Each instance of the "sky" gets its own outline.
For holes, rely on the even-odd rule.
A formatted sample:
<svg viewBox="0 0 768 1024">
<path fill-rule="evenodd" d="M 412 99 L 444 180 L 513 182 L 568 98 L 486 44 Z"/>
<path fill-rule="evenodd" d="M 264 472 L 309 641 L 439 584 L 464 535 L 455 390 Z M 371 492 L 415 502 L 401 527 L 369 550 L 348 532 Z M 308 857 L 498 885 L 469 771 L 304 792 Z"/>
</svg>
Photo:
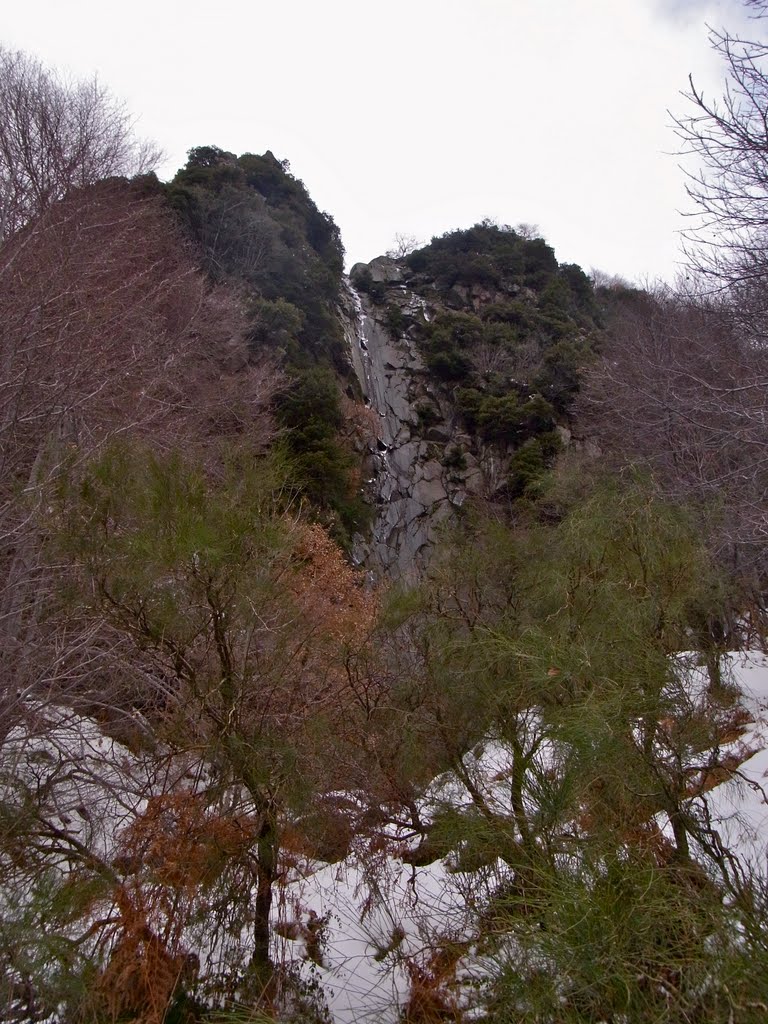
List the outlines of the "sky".
<svg viewBox="0 0 768 1024">
<path fill-rule="evenodd" d="M 688 204 L 671 118 L 692 110 L 683 96 L 689 73 L 710 97 L 722 92 L 723 69 L 708 43 L 707 25 L 737 29 L 746 21 L 740 0 L 350 0 L 185 0 L 184 4 L 144 0 L 123 4 L 100 0 L 36 0 L 7 7 L 0 22 L 0 42 L 77 77 L 97 75 L 137 116 L 138 133 L 156 140 L 167 154 L 158 174 L 170 178 L 193 146 L 212 144 L 237 153 L 273 151 L 304 182 L 316 203 L 339 224 L 349 264 L 371 259 L 391 248 L 398 233 L 426 242 L 433 236 L 489 217 L 502 224 L 535 224 L 561 260 L 634 280 L 672 279 L 679 268 L 680 234 Z"/>
</svg>

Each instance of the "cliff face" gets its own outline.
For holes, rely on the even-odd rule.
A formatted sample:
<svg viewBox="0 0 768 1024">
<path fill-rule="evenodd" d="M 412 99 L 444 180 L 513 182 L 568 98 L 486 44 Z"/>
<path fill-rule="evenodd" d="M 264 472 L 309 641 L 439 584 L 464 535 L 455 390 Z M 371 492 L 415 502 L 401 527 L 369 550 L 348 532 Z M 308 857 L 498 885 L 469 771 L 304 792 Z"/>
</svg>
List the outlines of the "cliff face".
<svg viewBox="0 0 768 1024">
<path fill-rule="evenodd" d="M 551 248 L 542 239 L 525 237 L 510 228 L 484 223 L 468 230 L 449 233 L 403 259 L 380 257 L 366 265 L 356 264 L 343 288 L 344 328 L 348 351 L 365 403 L 374 413 L 377 434 L 364 458 L 365 493 L 376 510 L 370 537 L 356 536 L 353 557 L 376 575 L 403 581 L 424 574 L 441 531 L 472 498 L 506 503 L 531 494 L 558 450 L 569 441 L 568 410 L 584 364 L 591 358 L 600 320 L 590 282 L 578 266 L 558 264 Z"/>
<path fill-rule="evenodd" d="M 377 418 L 377 438 L 363 460 L 367 493 L 377 512 L 370 538 L 355 537 L 353 559 L 390 579 L 414 579 L 424 571 L 438 526 L 451 516 L 452 508 L 461 505 L 466 495 L 466 476 L 445 466 L 440 458 L 449 437 L 445 428 L 434 428 L 425 435 L 420 429 L 417 401 L 429 388 L 424 362 L 409 336 L 392 336 L 377 318 L 372 303 L 349 287 L 345 327 L 350 356 L 365 401 Z"/>
<path fill-rule="evenodd" d="M 383 311 L 346 281 L 344 323 L 349 353 L 366 405 L 375 413 L 377 438 L 365 453 L 363 471 L 366 493 L 376 512 L 370 537 L 355 536 L 353 559 L 371 570 L 376 576 L 405 581 L 419 577 L 426 569 L 440 532 L 470 495 L 480 495 L 492 489 L 493 461 L 487 459 L 484 473 L 479 457 L 469 450 L 473 440 L 464 432 L 455 409 L 434 383 L 411 332 L 394 333 L 382 320 Z M 399 283 L 388 298 L 411 317 L 429 320 L 432 313 L 424 299 Z"/>
</svg>

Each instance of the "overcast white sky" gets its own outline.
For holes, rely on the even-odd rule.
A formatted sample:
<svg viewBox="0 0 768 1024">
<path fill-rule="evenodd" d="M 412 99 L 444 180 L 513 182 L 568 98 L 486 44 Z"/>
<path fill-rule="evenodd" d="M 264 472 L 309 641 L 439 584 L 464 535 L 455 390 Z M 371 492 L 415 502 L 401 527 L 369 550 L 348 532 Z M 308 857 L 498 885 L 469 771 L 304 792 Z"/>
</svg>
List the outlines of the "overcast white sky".
<svg viewBox="0 0 768 1024">
<path fill-rule="evenodd" d="M 214 144 L 238 153 L 271 151 L 288 160 L 315 200 L 339 223 L 349 262 L 367 261 L 389 248 L 397 231 L 422 239 L 490 217 L 504 223 L 535 222 L 561 259 L 634 278 L 674 275 L 685 197 L 668 110 L 685 113 L 682 96 L 689 72 L 711 93 L 721 91 L 722 71 L 708 46 L 705 24 L 737 26 L 744 16 L 739 0 L 316 0 L 187 0 L 183 3 L 142 0 L 26 0 L 3 12 L 0 41 L 78 76 L 97 74 L 138 116 L 140 133 L 156 139 L 169 155 L 160 176 L 170 177 L 193 145 Z"/>
</svg>

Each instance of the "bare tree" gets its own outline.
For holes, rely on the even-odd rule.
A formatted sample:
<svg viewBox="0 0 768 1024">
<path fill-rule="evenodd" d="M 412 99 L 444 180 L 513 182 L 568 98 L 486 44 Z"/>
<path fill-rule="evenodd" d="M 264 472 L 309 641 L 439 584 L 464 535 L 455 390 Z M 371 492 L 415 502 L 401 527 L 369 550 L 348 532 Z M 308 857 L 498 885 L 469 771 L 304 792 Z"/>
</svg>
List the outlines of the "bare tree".
<svg viewBox="0 0 768 1024">
<path fill-rule="evenodd" d="M 520 222 L 513 227 L 514 232 L 525 240 L 529 241 L 542 238 L 542 232 L 538 224 L 525 222 Z"/>
<path fill-rule="evenodd" d="M 619 468 L 632 465 L 650 473 L 664 494 L 700 511 L 701 527 L 722 564 L 741 579 L 761 580 L 768 569 L 765 552 L 768 529 L 764 497 L 768 481 L 768 422 L 766 406 L 768 383 L 768 353 L 734 322 L 730 303 L 706 301 L 701 295 L 688 295 L 661 289 L 654 294 L 635 291 L 625 299 L 604 344 L 601 360 L 589 369 L 578 405 L 580 428 L 598 443 L 605 456 Z"/>
<path fill-rule="evenodd" d="M 420 247 L 421 243 L 417 237 L 399 232 L 395 234 L 392 248 L 386 251 L 387 257 L 394 259 L 403 259 L 416 249 Z"/>
<path fill-rule="evenodd" d="M 632 287 L 631 283 L 626 279 L 617 274 L 611 274 L 599 268 L 592 267 L 589 272 L 589 277 L 595 290 L 600 289 L 615 291 L 627 290 Z"/>
<path fill-rule="evenodd" d="M 689 90 L 684 94 L 693 106 L 692 114 L 673 119 L 684 155 L 692 157 L 696 168 L 688 171 L 687 191 L 694 204 L 693 225 L 687 233 L 687 253 L 692 269 L 734 294 L 743 312 L 751 310 L 762 319 L 768 282 L 768 62 L 768 41 L 761 37 L 748 39 L 724 30 L 710 29 L 710 43 L 725 65 L 727 78 L 722 97 L 711 99 L 689 78 Z M 747 7 L 752 9 L 756 27 L 763 29 L 768 10 L 766 0 L 744 0 Z"/>
<path fill-rule="evenodd" d="M 20 231 L 0 249 L 0 663 L 3 669 L 6 725 L 19 702 L 14 695 L 47 692 L 94 692 L 93 679 L 119 678 L 108 664 L 114 641 L 100 632 L 94 635 L 72 616 L 58 620 L 46 609 L 59 572 L 44 553 L 45 519 L 51 493 L 64 473 L 86 464 L 96 450 L 117 437 L 141 438 L 157 450 L 195 450 L 208 471 L 215 469 L 218 446 L 236 434 L 252 446 L 264 446 L 272 436 L 269 403 L 281 379 L 272 364 L 248 359 L 243 302 L 230 288 L 207 286 L 161 199 L 119 180 L 74 191 Z"/>
<path fill-rule="evenodd" d="M 136 140 L 133 133 L 133 120 L 123 104 L 115 99 L 97 78 L 73 82 L 65 80 L 23 52 L 0 48 L 0 243 L 71 190 L 111 176 L 144 173 L 153 167 L 161 155 L 154 145 Z"/>
<path fill-rule="evenodd" d="M 147 724 L 171 696 L 162 665 L 100 611 L 68 599 L 79 567 L 71 549 L 53 549 L 51 538 L 60 527 L 55 502 L 82 485 L 89 460 L 121 437 L 143 448 L 149 461 L 183 449 L 202 479 L 223 473 L 222 448 L 228 444 L 257 454 L 273 437 L 269 406 L 281 377 L 269 360 L 253 361 L 246 343 L 245 301 L 233 288 L 209 285 L 159 196 L 119 179 L 73 190 L 21 228 L 0 249 L 0 750 L 0 855 L 6 880 L 29 896 L 37 878 L 91 877 L 102 890 L 78 926 L 60 929 L 95 961 L 109 962 L 100 986 L 111 999 L 122 998 L 119 982 L 127 969 L 153 957 L 167 980 L 146 994 L 129 979 L 135 998 L 166 1002 L 182 968 L 174 943 L 156 933 L 158 916 L 142 903 L 144 891 L 126 867 L 116 869 L 103 851 L 120 827 L 134 824 L 146 799 L 170 803 L 191 790 L 185 754 L 173 758 L 167 749 L 152 757 L 158 740 Z M 0 939 L 4 956 L 0 982 L 14 998 L 27 992 L 30 1006 L 45 1000 L 25 975 L 23 952 L 38 940 L 21 925 L 31 901 L 22 898 L 17 921 L 9 911 Z M 144 754 L 134 762 L 114 741 L 119 737 Z M 27 850 L 23 865 L 11 863 L 21 845 Z M 182 914 L 175 912 L 164 924 L 175 927 Z M 209 815 L 200 811 L 204 831 Z"/>
</svg>

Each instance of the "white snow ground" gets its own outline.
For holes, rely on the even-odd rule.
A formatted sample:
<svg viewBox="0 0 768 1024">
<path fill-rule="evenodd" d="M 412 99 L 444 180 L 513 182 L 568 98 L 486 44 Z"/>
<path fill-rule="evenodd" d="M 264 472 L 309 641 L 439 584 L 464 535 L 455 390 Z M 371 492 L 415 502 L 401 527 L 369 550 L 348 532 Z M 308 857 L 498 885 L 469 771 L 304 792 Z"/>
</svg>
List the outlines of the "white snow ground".
<svg viewBox="0 0 768 1024">
<path fill-rule="evenodd" d="M 328 916 L 323 968 L 312 967 L 322 984 L 333 1017 L 340 1024 L 361 1020 L 395 1021 L 409 991 L 408 961 L 419 963 L 428 946 L 428 937 L 438 935 L 458 939 L 470 937 L 470 922 L 458 879 L 441 860 L 424 867 L 411 867 L 391 857 L 382 858 L 375 875 L 381 903 L 368 913 L 362 911 L 371 892 L 365 873 L 352 856 L 338 865 L 323 867 L 296 884 L 295 898 L 305 910 Z M 704 793 L 712 820 L 724 843 L 746 865 L 768 876 L 768 658 L 761 653 L 728 655 L 725 668 L 742 694 L 741 703 L 751 717 L 739 738 L 720 746 L 721 760 L 731 755 L 740 762 L 733 776 Z M 510 758 L 500 744 L 491 742 L 465 757 L 465 767 L 498 812 L 505 813 L 509 787 L 502 782 Z M 427 818 L 430 804 L 450 803 L 457 808 L 472 803 L 466 788 L 456 776 L 448 772 L 434 781 L 426 796 L 422 815 Z M 382 960 L 375 960 L 376 951 L 385 949 L 394 929 L 401 928 L 405 936 L 398 948 Z M 687 673 L 696 700 L 707 688 L 703 670 L 693 669 Z M 544 768 L 553 751 L 544 743 L 538 753 Z M 475 976 L 482 975 L 482 964 L 478 964 Z M 529 727 L 535 730 L 535 715 Z"/>
<path fill-rule="evenodd" d="M 435 935 L 461 943 L 471 940 L 470 912 L 461 892 L 461 878 L 443 861 L 413 868 L 393 854 L 408 842 L 393 831 L 377 851 L 361 847 L 337 864 L 306 862 L 296 865 L 275 899 L 275 922 L 302 922 L 294 939 L 275 935 L 277 961 L 297 964 L 304 980 L 319 983 L 336 1024 L 360 1021 L 394 1022 L 407 999 L 414 972 L 430 970 Z M 10 734 L 4 746 L 5 763 L 31 782 L 36 773 L 47 776 L 66 764 L 66 779 L 55 790 L 55 812 L 62 826 L 93 845 L 101 855 L 108 854 L 116 831 L 135 815 L 153 791 L 183 778 L 157 780 L 135 756 L 100 733 L 97 725 L 61 712 L 61 719 L 48 707 L 46 724 L 32 740 Z M 721 758 L 730 755 L 738 766 L 732 777 L 703 793 L 713 822 L 724 842 L 745 864 L 768 875 L 768 657 L 762 654 L 734 655 L 727 658 L 733 679 L 742 693 L 741 703 L 751 717 L 740 736 L 720 748 Z M 509 788 L 504 771 L 510 760 L 502 745 L 492 741 L 465 756 L 465 771 L 499 813 L 506 814 Z M 437 777 L 425 795 L 422 811 L 424 818 L 441 806 L 466 807 L 472 802 L 465 784 L 453 773 Z M 306 925 L 322 919 L 319 963 L 307 956 Z M 703 673 L 695 668 L 689 675 L 692 691 L 704 688 Z M 544 771 L 553 749 L 543 743 L 536 754 Z M 109 769 L 99 786 L 92 783 L 106 765 Z M 470 955 L 462 961 L 464 973 L 473 969 Z M 534 733 L 538 717 L 531 714 L 529 729 Z M 482 964 L 477 964 L 475 976 L 482 976 Z"/>
<path fill-rule="evenodd" d="M 734 777 L 710 790 L 707 795 L 712 821 L 720 833 L 724 845 L 735 852 L 743 863 L 752 867 L 764 875 L 768 874 L 768 658 L 760 653 L 730 655 L 729 660 L 734 681 L 742 692 L 742 704 L 749 712 L 752 720 L 740 738 L 722 748 L 724 754 L 736 754 L 740 763 Z"/>
</svg>

